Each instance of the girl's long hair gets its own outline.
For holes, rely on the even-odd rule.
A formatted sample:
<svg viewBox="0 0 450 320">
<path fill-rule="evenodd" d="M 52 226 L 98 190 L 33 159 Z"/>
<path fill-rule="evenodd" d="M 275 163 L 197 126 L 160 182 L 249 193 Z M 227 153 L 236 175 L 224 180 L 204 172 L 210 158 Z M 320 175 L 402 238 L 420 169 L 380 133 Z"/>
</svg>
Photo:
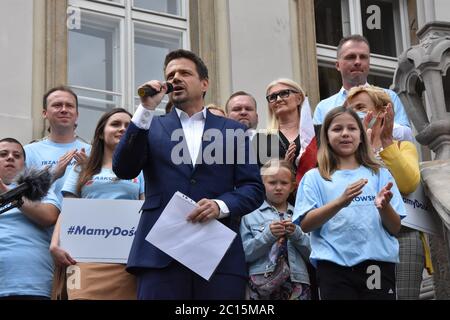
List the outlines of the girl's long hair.
<svg viewBox="0 0 450 320">
<path fill-rule="evenodd" d="M 360 139 L 361 141 L 355 155 L 358 163 L 370 169 L 375 173 L 378 173 L 380 165 L 375 158 L 369 144 L 367 136 L 362 123 L 358 115 L 351 108 L 347 108 L 343 106 L 339 106 L 329 111 L 324 120 L 320 134 L 320 146 L 318 152 L 318 167 L 320 175 L 326 180 L 331 181 L 331 176 L 338 168 L 339 160 L 334 151 L 330 145 L 328 137 L 328 130 L 334 118 L 340 115 L 347 113 L 351 115 L 356 121 L 360 131 Z"/>
<path fill-rule="evenodd" d="M 84 165 L 77 165 L 75 169 L 79 171 L 79 176 L 76 187 L 77 193 L 79 195 L 81 195 L 81 190 L 84 185 L 96 174 L 98 174 L 101 170 L 103 162 L 105 144 L 104 143 L 104 130 L 107 123 L 110 117 L 115 114 L 120 113 L 125 113 L 132 117 L 132 115 L 126 110 L 122 108 L 115 108 L 107 112 L 102 115 L 97 124 L 95 131 L 94 136 L 91 143 L 91 151 L 86 164 Z"/>
<path fill-rule="evenodd" d="M 300 117 L 301 110 L 301 106 L 305 100 L 305 93 L 301 86 L 296 82 L 290 79 L 286 78 L 280 78 L 271 82 L 266 88 L 266 95 L 268 94 L 269 90 L 273 87 L 278 84 L 286 85 L 291 89 L 298 92 L 302 95 L 302 101 L 298 108 L 298 116 Z M 277 118 L 268 103 L 269 125 L 267 129 L 268 133 L 274 134 L 278 133 L 279 127 L 279 122 Z"/>
</svg>

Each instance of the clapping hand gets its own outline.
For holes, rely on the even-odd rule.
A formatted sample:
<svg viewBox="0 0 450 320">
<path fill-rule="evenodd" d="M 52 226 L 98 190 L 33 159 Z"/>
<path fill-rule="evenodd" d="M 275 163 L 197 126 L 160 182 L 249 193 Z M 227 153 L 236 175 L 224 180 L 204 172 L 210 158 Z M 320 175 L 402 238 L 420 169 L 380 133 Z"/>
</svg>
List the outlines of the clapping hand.
<svg viewBox="0 0 450 320">
<path fill-rule="evenodd" d="M 386 208 L 393 196 L 393 193 L 389 190 L 392 188 L 393 184 L 394 183 L 390 182 L 385 186 L 384 186 L 378 194 L 375 199 L 375 206 L 376 206 L 378 210 L 382 210 Z"/>
<path fill-rule="evenodd" d="M 354 198 L 362 193 L 362 188 L 367 184 L 368 180 L 366 179 L 361 179 L 357 181 L 347 186 L 347 187 L 344 192 L 341 196 L 340 198 L 340 202 L 343 207 L 347 207 L 352 201 Z"/>
<path fill-rule="evenodd" d="M 384 149 L 393 143 L 393 134 L 394 118 L 394 114 L 393 110 L 392 105 L 390 102 L 386 107 L 385 111 L 383 114 L 384 118 L 383 119 L 383 123 L 380 134 L 380 138 Z"/>
<path fill-rule="evenodd" d="M 374 115 L 372 111 L 369 111 L 363 120 L 363 125 L 366 129 L 366 131 L 370 146 L 373 148 L 375 143 L 379 141 L 382 130 L 384 117 L 384 112 L 382 112 L 376 115 Z"/>
<path fill-rule="evenodd" d="M 293 163 L 293 162 L 295 158 L 296 149 L 296 145 L 295 142 L 291 142 L 289 145 L 288 149 L 285 155 L 285 160 L 289 161 L 289 162 Z"/>
<path fill-rule="evenodd" d="M 87 158 L 88 158 L 84 148 L 80 148 L 82 149 L 79 152 L 77 149 L 71 150 L 67 152 L 62 156 L 60 157 L 58 162 L 53 171 L 53 180 L 56 180 L 64 176 L 66 170 L 68 165 L 71 163 L 72 159 L 75 159 L 77 163 L 81 165 L 87 162 Z"/>
</svg>

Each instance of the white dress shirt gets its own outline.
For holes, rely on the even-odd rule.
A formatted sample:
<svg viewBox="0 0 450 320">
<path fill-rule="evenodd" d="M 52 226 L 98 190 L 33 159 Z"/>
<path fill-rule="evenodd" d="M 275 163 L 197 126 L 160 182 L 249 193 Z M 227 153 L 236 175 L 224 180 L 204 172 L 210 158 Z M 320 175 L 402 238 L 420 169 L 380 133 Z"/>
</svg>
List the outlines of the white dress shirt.
<svg viewBox="0 0 450 320">
<path fill-rule="evenodd" d="M 185 138 L 192 161 L 192 165 L 195 167 L 198 156 L 201 149 L 202 139 L 206 117 L 206 108 L 204 108 L 190 117 L 187 113 L 182 110 L 175 108 L 175 109 L 180 120 Z M 150 127 L 155 111 L 146 109 L 141 105 L 139 105 L 131 120 L 138 128 L 148 130 Z M 219 218 L 227 217 L 229 214 L 229 210 L 226 204 L 222 200 L 212 199 L 218 204 L 220 211 Z"/>
<path fill-rule="evenodd" d="M 190 118 L 187 113 L 177 108 L 175 108 L 181 123 L 186 141 L 188 148 L 192 161 L 192 165 L 195 167 L 199 151 L 201 147 L 203 133 L 205 124 L 206 116 L 206 108 L 204 108 L 200 111 L 194 114 Z"/>
</svg>

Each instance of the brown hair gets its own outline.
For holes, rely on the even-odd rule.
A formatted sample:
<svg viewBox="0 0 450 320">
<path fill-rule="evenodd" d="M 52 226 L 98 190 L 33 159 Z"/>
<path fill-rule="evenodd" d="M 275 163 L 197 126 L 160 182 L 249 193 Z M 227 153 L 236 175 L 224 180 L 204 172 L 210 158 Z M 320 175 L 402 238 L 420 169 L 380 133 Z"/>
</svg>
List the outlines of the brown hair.
<svg viewBox="0 0 450 320">
<path fill-rule="evenodd" d="M 95 131 L 94 136 L 91 143 L 91 151 L 87 163 L 83 166 L 77 165 L 76 168 L 79 172 L 79 176 L 76 187 L 77 194 L 81 196 L 81 189 L 93 176 L 101 171 L 103 161 L 104 153 L 104 139 L 102 139 L 104 132 L 105 127 L 110 117 L 115 114 L 120 113 L 124 113 L 128 114 L 131 119 L 132 115 L 128 111 L 122 108 L 114 108 L 108 112 L 104 113 L 98 122 Z"/>
<path fill-rule="evenodd" d="M 321 143 L 318 152 L 318 170 L 323 179 L 331 181 L 331 176 L 338 168 L 339 164 L 339 160 L 334 151 L 330 145 L 328 137 L 328 131 L 334 118 L 343 114 L 348 113 L 354 118 L 360 131 L 360 137 L 361 141 L 356 152 L 356 159 L 359 164 L 371 169 L 374 173 L 378 173 L 380 165 L 375 158 L 372 152 L 362 123 L 358 115 L 350 108 L 342 106 L 333 109 L 328 112 L 321 127 L 320 138 Z"/>
<path fill-rule="evenodd" d="M 15 138 L 7 137 L 5 138 L 0 139 L 0 143 L 3 142 L 14 143 L 20 146 L 23 154 L 24 162 L 26 159 L 26 154 L 22 144 L 17 140 Z"/>
<path fill-rule="evenodd" d="M 75 103 L 77 112 L 78 112 L 78 99 L 76 93 L 70 88 L 68 86 L 60 85 L 61 86 L 57 86 L 50 89 L 44 94 L 43 99 L 43 106 L 44 110 L 47 110 L 47 106 L 48 102 L 47 100 L 48 96 L 54 92 L 59 91 L 67 92 L 71 94 L 75 99 Z"/>
<path fill-rule="evenodd" d="M 201 58 L 194 53 L 190 51 L 182 49 L 178 49 L 168 53 L 165 58 L 164 65 L 164 72 L 167 67 L 167 66 L 172 60 L 184 58 L 190 60 L 196 65 L 196 69 L 199 76 L 201 80 L 209 78 L 208 74 L 208 70 L 205 64 Z"/>
</svg>

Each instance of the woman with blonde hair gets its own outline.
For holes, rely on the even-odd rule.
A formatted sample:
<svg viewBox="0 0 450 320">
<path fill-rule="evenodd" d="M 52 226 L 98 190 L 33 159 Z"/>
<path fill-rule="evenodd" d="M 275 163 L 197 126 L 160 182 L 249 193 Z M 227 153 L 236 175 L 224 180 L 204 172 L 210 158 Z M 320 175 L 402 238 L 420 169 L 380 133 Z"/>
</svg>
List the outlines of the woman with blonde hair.
<svg viewBox="0 0 450 320">
<path fill-rule="evenodd" d="M 373 86 L 359 86 L 351 89 L 348 94 L 347 105 L 359 114 L 363 118 L 366 125 L 372 148 L 376 156 L 391 173 L 395 180 L 401 193 L 407 195 L 415 191 L 420 183 L 420 175 L 418 154 L 415 145 L 409 141 L 405 141 L 402 132 L 396 131 L 392 101 L 387 93 L 383 89 Z M 423 233 L 403 225 L 397 237 L 399 244 L 399 263 L 396 267 L 396 279 L 397 297 L 401 300 L 419 299 L 423 271 L 424 267 L 432 274 L 431 259 L 428 244 Z"/>
<path fill-rule="evenodd" d="M 273 134 L 278 134 L 279 138 L 279 157 L 289 161 L 295 165 L 294 160 L 298 157 L 300 150 L 300 138 L 299 134 L 300 118 L 301 109 L 302 105 L 305 100 L 305 93 L 299 84 L 290 79 L 285 78 L 281 78 L 271 82 L 266 89 L 266 99 L 268 103 L 269 119 L 268 133 Z"/>
<path fill-rule="evenodd" d="M 213 103 L 211 103 L 207 105 L 206 109 L 212 113 L 213 114 L 217 116 L 226 117 L 226 114 L 224 109 L 220 106 Z"/>
<path fill-rule="evenodd" d="M 268 103 L 269 119 L 268 134 L 268 138 L 267 142 L 270 148 L 268 148 L 271 157 L 276 157 L 277 149 L 279 158 L 289 161 L 293 165 L 296 178 L 296 186 L 289 196 L 288 202 L 294 206 L 297 191 L 296 187 L 306 172 L 316 166 L 317 160 L 317 146 L 309 101 L 302 87 L 296 82 L 287 78 L 280 78 L 270 82 L 266 89 L 266 99 Z M 311 294 L 313 300 L 318 298 L 317 285 L 315 279 L 315 271 L 308 261 L 307 265 L 311 279 Z M 275 147 L 269 143 L 274 140 L 269 137 L 275 134 L 278 136 L 279 145 Z"/>
</svg>

